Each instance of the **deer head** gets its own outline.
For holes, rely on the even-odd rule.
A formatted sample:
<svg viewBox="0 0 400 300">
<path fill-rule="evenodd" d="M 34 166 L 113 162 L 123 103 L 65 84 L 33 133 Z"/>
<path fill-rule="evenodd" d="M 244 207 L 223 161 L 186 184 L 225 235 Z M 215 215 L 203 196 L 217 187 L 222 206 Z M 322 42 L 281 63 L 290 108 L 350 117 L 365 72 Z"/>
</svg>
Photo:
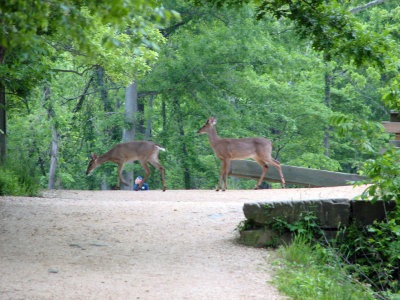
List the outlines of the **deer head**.
<svg viewBox="0 0 400 300">
<path fill-rule="evenodd" d="M 93 154 L 91 157 L 91 161 L 89 163 L 86 173 L 86 175 L 89 175 L 97 166 L 96 159 L 97 161 L 97 154 Z"/>
<path fill-rule="evenodd" d="M 212 128 L 216 125 L 217 121 L 214 117 L 211 116 L 207 121 L 204 126 L 199 129 L 197 133 L 199 134 L 203 134 L 208 132 L 206 131 L 210 128 Z"/>
</svg>

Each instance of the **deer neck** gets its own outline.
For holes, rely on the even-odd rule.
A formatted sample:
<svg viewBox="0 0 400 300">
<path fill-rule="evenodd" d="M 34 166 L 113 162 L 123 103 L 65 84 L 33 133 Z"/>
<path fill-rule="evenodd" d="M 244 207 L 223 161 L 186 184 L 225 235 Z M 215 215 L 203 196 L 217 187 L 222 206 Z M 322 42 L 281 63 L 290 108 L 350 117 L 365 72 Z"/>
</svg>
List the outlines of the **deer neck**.
<svg viewBox="0 0 400 300">
<path fill-rule="evenodd" d="M 110 157 L 108 152 L 100 156 L 96 159 L 96 165 L 98 166 L 104 163 L 105 162 L 110 161 Z"/>
<path fill-rule="evenodd" d="M 211 127 L 213 128 L 209 128 L 207 132 L 208 134 L 208 138 L 211 146 L 215 149 L 217 143 L 220 139 L 216 131 L 215 127 Z"/>
</svg>

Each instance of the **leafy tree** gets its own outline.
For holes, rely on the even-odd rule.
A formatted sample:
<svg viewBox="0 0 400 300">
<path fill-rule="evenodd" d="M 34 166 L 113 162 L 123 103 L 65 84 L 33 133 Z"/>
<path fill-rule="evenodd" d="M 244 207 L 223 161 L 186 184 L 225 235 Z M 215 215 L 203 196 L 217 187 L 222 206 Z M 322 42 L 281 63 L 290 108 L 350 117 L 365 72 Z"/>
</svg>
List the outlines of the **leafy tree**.
<svg viewBox="0 0 400 300">
<path fill-rule="evenodd" d="M 79 2 L 73 1 L 55 1 L 51 2 L 41 1 L 29 2 L 23 0 L 0 3 L 0 17 L 2 24 L 0 31 L 0 157 L 4 160 L 6 148 L 6 94 L 26 97 L 31 90 L 42 82 L 49 80 L 54 70 L 54 61 L 67 53 L 74 56 L 77 64 L 104 66 L 114 79 L 125 81 L 127 75 L 121 64 L 126 64 L 126 49 L 120 47 L 121 43 L 129 43 L 129 49 L 144 59 L 148 59 L 150 52 L 146 51 L 145 55 L 137 54 L 143 51 L 143 44 L 153 47 L 157 47 L 156 32 L 152 24 L 171 18 L 173 12 L 164 10 L 156 0 L 123 1 L 119 0 L 109 1 L 87 0 Z M 104 55 L 105 48 L 109 54 L 114 53 L 115 63 L 108 63 L 112 60 Z M 133 67 L 138 69 L 138 65 L 143 65 L 143 61 L 134 60 Z M 88 71 L 82 68 L 78 73 Z M 128 71 L 128 76 L 132 77 L 132 72 Z M 128 28 L 127 34 L 122 32 Z M 101 24 L 103 30 L 98 30 Z M 149 20 L 154 17 L 154 21 Z"/>
</svg>

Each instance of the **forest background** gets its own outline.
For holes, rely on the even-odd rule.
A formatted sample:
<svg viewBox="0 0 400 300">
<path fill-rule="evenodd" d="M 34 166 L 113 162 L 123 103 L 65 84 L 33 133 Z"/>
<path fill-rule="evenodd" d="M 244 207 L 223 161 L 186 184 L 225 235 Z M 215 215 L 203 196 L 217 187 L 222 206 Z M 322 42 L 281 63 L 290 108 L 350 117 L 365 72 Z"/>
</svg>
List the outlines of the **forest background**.
<svg viewBox="0 0 400 300">
<path fill-rule="evenodd" d="M 74 189 L 112 189 L 117 181 L 116 164 L 105 163 L 89 176 L 84 175 L 91 154 L 102 154 L 118 143 L 133 140 L 152 140 L 167 149 L 160 153 L 160 163 L 165 167 L 167 189 L 212 189 L 217 185 L 220 161 L 215 156 L 205 136 L 195 134 L 211 114 L 218 119 L 217 130 L 221 137 L 267 137 L 273 141 L 274 149 L 273 156 L 283 164 L 352 173 L 367 173 L 364 163 L 368 161 L 371 168 L 380 158 L 380 150 L 388 147 L 388 138 L 379 122 L 388 119 L 390 109 L 397 108 L 400 17 L 400 4 L 396 1 L 379 1 L 370 7 L 365 7 L 366 1 L 255 1 L 239 5 L 234 1 L 192 1 L 176 0 L 154 1 L 86 1 L 36 2 L 29 6 L 27 1 L 13 1 L 1 4 L 0 69 L 0 156 L 3 163 L 2 174 L 24 174 L 25 180 L 34 180 L 41 188 Z M 126 165 L 124 176 L 132 179 L 144 173 L 139 163 Z M 243 179 L 229 179 L 230 188 L 254 188 L 256 182 Z M 159 172 L 152 167 L 153 173 L 148 180 L 151 189 L 161 189 Z"/>
</svg>

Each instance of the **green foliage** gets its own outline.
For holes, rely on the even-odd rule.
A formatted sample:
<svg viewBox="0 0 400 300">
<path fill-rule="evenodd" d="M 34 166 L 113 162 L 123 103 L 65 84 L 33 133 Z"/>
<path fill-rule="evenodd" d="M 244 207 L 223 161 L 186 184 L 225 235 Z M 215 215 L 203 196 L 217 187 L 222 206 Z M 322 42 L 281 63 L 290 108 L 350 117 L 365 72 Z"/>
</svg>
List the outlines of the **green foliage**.
<svg viewBox="0 0 400 300">
<path fill-rule="evenodd" d="M 7 163 L 4 165 L 0 166 L 0 196 L 6 195 L 23 196 L 34 196 L 38 194 L 39 187 L 38 180 L 34 173 L 34 169 L 28 165 L 24 165 L 22 160 L 21 162 Z"/>
<path fill-rule="evenodd" d="M 340 264 L 337 263 L 329 251 L 315 244 L 311 244 L 309 239 L 298 234 L 291 245 L 280 248 L 280 254 L 284 260 L 278 268 L 273 282 L 278 286 L 279 290 L 294 299 L 335 299 L 339 300 L 346 299 L 375 299 L 372 291 L 366 286 L 359 283 L 343 271 Z"/>
<path fill-rule="evenodd" d="M 347 259 L 348 265 L 344 268 L 355 277 L 364 282 L 371 283 L 375 291 L 384 294 L 389 292 L 396 293 L 400 293 L 400 257 L 399 253 L 400 247 L 399 237 L 400 233 L 400 225 L 399 218 L 397 217 L 385 222 L 376 222 L 363 228 L 353 225 L 345 229 L 346 235 L 346 242 L 337 244 L 338 251 Z"/>
<path fill-rule="evenodd" d="M 286 232 L 290 232 L 293 236 L 300 235 L 306 237 L 310 240 L 321 237 L 321 230 L 318 221 L 318 219 L 315 214 L 312 210 L 307 210 L 300 212 L 299 216 L 297 221 L 293 222 L 288 222 L 279 217 L 273 217 L 271 222 L 268 224 L 266 224 L 267 227 L 272 229 L 281 234 Z M 265 212 L 268 216 L 270 208 L 267 203 L 265 206 L 266 212 Z"/>
<path fill-rule="evenodd" d="M 379 153 L 380 148 L 382 144 L 384 135 L 383 136 L 384 129 L 383 125 L 379 123 L 365 120 L 356 120 L 353 118 L 342 114 L 338 114 L 330 118 L 331 124 L 335 126 L 336 131 L 340 137 L 345 137 L 351 140 L 354 145 L 358 147 L 358 149 L 367 153 L 374 154 Z"/>
<path fill-rule="evenodd" d="M 398 206 L 400 203 L 400 167 L 399 163 L 400 157 L 400 152 L 397 148 L 392 148 L 387 151 L 375 159 L 367 160 L 363 168 L 363 173 L 367 175 L 372 179 L 367 182 L 371 184 L 361 196 L 365 199 L 371 199 L 372 201 L 381 200 L 389 201 L 390 200 L 395 200 Z"/>
<path fill-rule="evenodd" d="M 82 2 L 70 1 L 55 1 L 51 2 L 39 1 L 28 2 L 21 0 L 4 2 L 0 3 L 0 17 L 2 21 L 2 26 L 0 32 L 0 46 L 4 57 L 0 66 L 0 82 L 8 89 L 17 95 L 24 96 L 36 85 L 49 80 L 52 73 L 58 66 L 53 63 L 58 59 L 68 59 L 73 55 L 79 73 L 83 72 L 92 65 L 103 66 L 114 80 L 120 80 L 126 83 L 132 81 L 134 71 L 142 72 L 150 70 L 148 66 L 144 67 L 147 63 L 152 63 L 156 55 L 152 49 L 157 49 L 163 39 L 154 25 L 161 24 L 179 16 L 175 11 L 164 9 L 158 1 L 148 0 L 131 1 L 115 0 L 109 2 L 92 0 Z"/>
<path fill-rule="evenodd" d="M 182 20 L 170 18 L 171 24 L 159 31 L 151 16 L 155 14 L 153 2 L 139 1 L 148 5 L 144 13 L 139 7 L 134 19 L 123 18 L 110 26 L 103 22 L 102 11 L 92 14 L 91 5 L 76 8 L 76 18 L 91 25 L 81 28 L 81 35 L 90 36 L 89 47 L 79 44 L 73 32 L 71 39 L 63 38 L 63 28 L 57 26 L 46 32 L 38 36 L 48 41 L 28 66 L 43 77 L 29 74 L 42 82 L 45 78 L 52 95 L 43 102 L 43 88 L 32 89 L 29 84 L 39 86 L 34 80 L 27 85 L 23 75 L 19 85 L 27 92 L 23 98 L 9 96 L 7 100 L 9 151 L 23 153 L 40 167 L 41 183 L 46 183 L 51 139 L 50 125 L 54 125 L 59 135 L 58 186 L 65 188 L 99 188 L 104 181 L 112 185 L 116 180 L 116 166 L 110 163 L 105 165 L 88 177 L 84 175 L 89 156 L 94 152 L 101 154 L 120 142 L 123 123 L 124 86 L 137 76 L 140 110 L 136 115 L 136 139 L 143 139 L 147 122 L 151 120 L 151 139 L 165 147 L 168 151 L 160 154 L 160 160 L 165 167 L 168 188 L 215 188 L 218 183 L 220 162 L 213 152 L 205 136 L 196 136 L 196 132 L 211 114 L 218 118 L 217 130 L 220 136 L 236 138 L 258 136 L 270 138 L 274 146 L 273 156 L 284 164 L 347 172 L 357 172 L 365 160 L 375 158 L 385 136 L 378 130 L 368 128 L 370 120 L 377 121 L 384 117 L 385 109 L 379 98 L 386 82 L 395 76 L 391 73 L 384 73 L 372 65 L 360 68 L 351 63 L 338 60 L 327 62 L 321 54 L 310 49 L 310 41 L 299 39 L 290 19 L 284 18 L 277 20 L 268 13 L 258 22 L 253 6 L 245 5 L 233 10 L 224 8 L 216 10 L 207 6 L 195 7 L 184 1 L 169 0 L 164 3 L 166 10 L 182 12 Z M 229 188 L 254 188 L 255 181 L 229 178 Z M 394 11 L 387 15 L 374 13 L 380 30 L 387 24 L 393 25 Z M 327 106 L 324 90 L 326 73 L 331 79 L 331 105 Z M 9 60 L 17 69 L 26 65 L 25 56 L 15 52 L 15 57 Z M 159 187 L 160 179 L 156 169 L 148 181 L 153 188 Z M 330 122 L 331 116 L 345 116 L 344 124 Z M 330 137 L 328 158 L 324 142 L 328 130 Z M 98 73 L 101 68 L 104 72 L 104 78 L 100 86 Z M 134 172 L 143 176 L 141 167 L 135 163 Z M 51 78 L 44 76 L 48 68 L 53 70 Z M 149 94 L 153 95 L 153 106 L 149 106 Z M 353 135 L 341 134 L 342 127 Z M 21 148 L 20 144 L 28 145 L 29 152 Z M 50 110 L 53 119 L 46 119 Z"/>
<path fill-rule="evenodd" d="M 295 165 L 295 166 L 326 170 L 333 171 L 339 171 L 341 167 L 339 162 L 327 156 L 322 153 L 318 154 L 310 153 L 305 153 L 295 158 L 288 163 L 291 165 Z"/>
<path fill-rule="evenodd" d="M 258 228 L 256 224 L 250 220 L 246 219 L 239 222 L 240 223 L 236 226 L 236 230 L 240 231 L 239 232 L 247 230 L 255 229 Z"/>
<path fill-rule="evenodd" d="M 369 63 L 373 63 L 383 69 L 387 63 L 392 63 L 388 57 L 392 51 L 395 51 L 395 45 L 387 32 L 379 32 L 368 31 L 366 27 L 352 14 L 348 11 L 347 2 L 343 3 L 335 0 L 315 0 L 311 1 L 293 0 L 265 0 L 263 1 L 253 1 L 257 7 L 257 18 L 260 19 L 271 14 L 277 19 L 287 18 L 296 24 L 295 29 L 302 38 L 307 39 L 311 38 L 312 45 L 315 50 L 323 52 L 328 60 L 338 58 L 344 61 L 352 61 L 358 66 Z M 211 3 L 221 7 L 225 4 L 229 5 L 234 4 L 240 4 L 235 0 L 204 0 L 200 1 L 193 1 L 199 3 Z"/>
</svg>

